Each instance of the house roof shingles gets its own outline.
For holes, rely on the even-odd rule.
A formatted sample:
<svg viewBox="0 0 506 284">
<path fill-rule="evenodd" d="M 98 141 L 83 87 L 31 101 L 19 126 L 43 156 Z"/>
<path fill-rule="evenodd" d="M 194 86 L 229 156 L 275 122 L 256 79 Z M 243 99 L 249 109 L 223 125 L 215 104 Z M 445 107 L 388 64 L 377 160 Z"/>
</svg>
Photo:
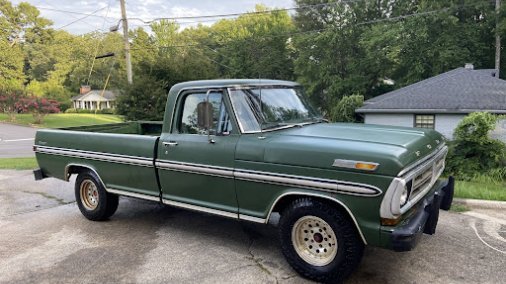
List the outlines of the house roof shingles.
<svg viewBox="0 0 506 284">
<path fill-rule="evenodd" d="M 90 97 L 94 98 L 93 101 L 99 99 L 97 100 L 107 101 L 111 101 L 116 99 L 116 93 L 108 90 L 104 91 L 103 96 L 101 96 L 102 92 L 101 90 L 93 90 L 83 94 L 82 94 L 72 97 L 72 101 L 82 100 L 87 97 Z"/>
<path fill-rule="evenodd" d="M 488 69 L 477 70 L 462 68 L 458 68 L 385 94 L 368 100 L 364 104 L 364 106 L 356 110 L 357 113 L 425 113 L 429 112 L 434 113 L 469 113 L 475 111 L 489 111 L 495 113 L 506 113 L 506 81 L 493 77 L 494 70 Z"/>
</svg>

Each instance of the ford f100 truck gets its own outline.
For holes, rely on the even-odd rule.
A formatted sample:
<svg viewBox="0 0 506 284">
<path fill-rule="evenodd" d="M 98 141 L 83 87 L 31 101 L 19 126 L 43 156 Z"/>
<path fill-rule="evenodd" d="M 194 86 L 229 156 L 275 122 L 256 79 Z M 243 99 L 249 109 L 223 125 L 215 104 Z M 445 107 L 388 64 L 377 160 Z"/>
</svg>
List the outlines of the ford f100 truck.
<svg viewBox="0 0 506 284">
<path fill-rule="evenodd" d="M 305 100 L 301 86 L 293 82 L 273 80 L 235 80 L 188 81 L 173 86 L 169 92 L 163 122 L 130 122 L 104 125 L 37 131 L 34 148 L 39 167 L 35 172 L 36 179 L 53 177 L 67 181 L 76 174 L 75 193 L 78 206 L 83 215 L 90 220 L 103 220 L 113 216 L 118 206 L 118 196 L 128 196 L 241 220 L 267 224 L 274 211 L 280 214 L 278 225 L 281 248 L 289 264 L 304 277 L 323 282 L 341 282 L 359 265 L 365 244 L 398 251 L 412 250 L 422 233 L 433 234 L 437 225 L 439 209 L 449 210 L 453 197 L 453 179 L 441 180 L 440 176 L 444 170 L 447 147 L 441 134 L 433 130 L 357 124 L 329 123 Z"/>
</svg>

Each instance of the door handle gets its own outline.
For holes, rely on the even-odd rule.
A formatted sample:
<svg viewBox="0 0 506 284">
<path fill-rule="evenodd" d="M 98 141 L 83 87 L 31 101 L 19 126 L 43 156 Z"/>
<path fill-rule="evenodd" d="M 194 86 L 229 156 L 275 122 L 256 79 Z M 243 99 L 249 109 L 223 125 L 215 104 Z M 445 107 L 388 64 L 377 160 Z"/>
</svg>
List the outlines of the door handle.
<svg viewBox="0 0 506 284">
<path fill-rule="evenodd" d="M 169 141 L 171 142 L 162 142 L 165 147 L 173 147 L 178 145 L 178 143 L 174 141 Z"/>
</svg>

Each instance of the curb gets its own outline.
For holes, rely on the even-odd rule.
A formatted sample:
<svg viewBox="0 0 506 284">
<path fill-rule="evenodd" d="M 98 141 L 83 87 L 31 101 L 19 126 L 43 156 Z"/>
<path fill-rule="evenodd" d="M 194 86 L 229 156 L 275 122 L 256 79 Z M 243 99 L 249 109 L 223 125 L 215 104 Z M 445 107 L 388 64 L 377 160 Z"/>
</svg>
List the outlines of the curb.
<svg viewBox="0 0 506 284">
<path fill-rule="evenodd" d="M 43 128 L 43 127 L 35 125 L 36 124 L 27 124 L 29 125 L 14 122 L 8 121 L 0 121 L 0 124 L 6 124 L 11 125 L 24 127 L 28 128 L 37 129 Z"/>
<path fill-rule="evenodd" d="M 484 209 L 499 209 L 506 210 L 506 202 L 502 201 L 480 200 L 474 199 L 470 199 L 454 198 L 453 201 L 454 204 L 458 204 L 465 205 L 471 208 Z"/>
</svg>

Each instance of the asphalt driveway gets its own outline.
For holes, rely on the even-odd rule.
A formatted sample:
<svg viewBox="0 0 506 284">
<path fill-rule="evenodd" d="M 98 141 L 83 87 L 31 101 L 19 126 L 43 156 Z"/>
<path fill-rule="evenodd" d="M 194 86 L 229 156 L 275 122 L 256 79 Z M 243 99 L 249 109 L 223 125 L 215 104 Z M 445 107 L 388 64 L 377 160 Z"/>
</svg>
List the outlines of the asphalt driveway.
<svg viewBox="0 0 506 284">
<path fill-rule="evenodd" d="M 0 283 L 231 283 L 306 283 L 288 265 L 280 252 L 275 224 L 267 226 L 242 223 L 229 219 L 173 208 L 135 199 L 122 198 L 118 212 L 107 222 L 90 222 L 81 216 L 73 197 L 73 184 L 51 179 L 35 182 L 30 171 L 0 171 Z M 412 252 L 399 253 L 367 247 L 362 263 L 347 283 L 503 283 L 506 278 L 506 212 L 481 210 L 465 213 L 441 212 L 440 222 L 436 235 L 423 237 L 418 247 Z"/>
<path fill-rule="evenodd" d="M 27 157 L 33 157 L 32 145 L 34 144 L 34 140 L 35 134 L 37 129 L 23 126 L 14 125 L 10 124 L 0 123 L 0 158 Z"/>
</svg>

